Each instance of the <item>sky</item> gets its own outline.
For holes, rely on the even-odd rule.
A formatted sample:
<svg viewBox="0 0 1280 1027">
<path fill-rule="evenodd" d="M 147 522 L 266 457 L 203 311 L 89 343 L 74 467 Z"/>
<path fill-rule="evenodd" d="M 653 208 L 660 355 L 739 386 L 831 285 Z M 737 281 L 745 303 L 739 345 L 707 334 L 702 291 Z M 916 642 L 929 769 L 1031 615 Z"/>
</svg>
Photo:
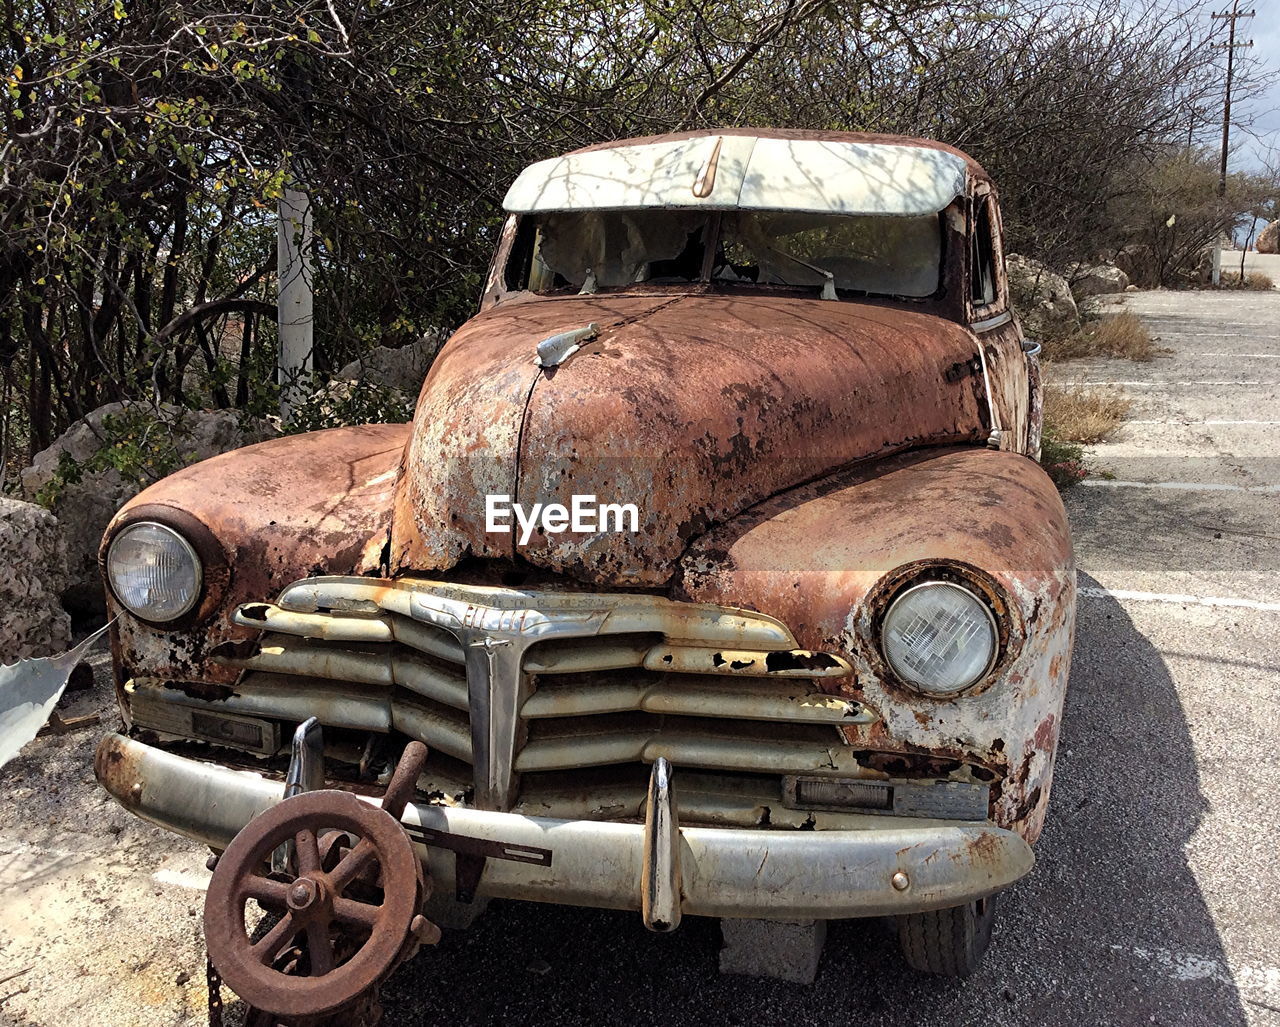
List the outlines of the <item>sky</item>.
<svg viewBox="0 0 1280 1027">
<path fill-rule="evenodd" d="M 1237 38 L 1252 39 L 1254 46 L 1247 52 L 1262 63 L 1264 76 L 1270 83 L 1267 93 L 1255 101 L 1241 115 L 1246 118 L 1252 117 L 1252 124 L 1242 131 L 1233 127 L 1233 137 L 1238 135 L 1241 145 L 1235 159 L 1240 169 L 1261 169 L 1265 163 L 1280 164 L 1280 0 L 1241 0 L 1241 10 L 1255 10 L 1255 17 L 1238 21 Z M 1231 6 L 1229 0 L 1223 0 L 1220 9 L 1227 10 Z"/>
</svg>

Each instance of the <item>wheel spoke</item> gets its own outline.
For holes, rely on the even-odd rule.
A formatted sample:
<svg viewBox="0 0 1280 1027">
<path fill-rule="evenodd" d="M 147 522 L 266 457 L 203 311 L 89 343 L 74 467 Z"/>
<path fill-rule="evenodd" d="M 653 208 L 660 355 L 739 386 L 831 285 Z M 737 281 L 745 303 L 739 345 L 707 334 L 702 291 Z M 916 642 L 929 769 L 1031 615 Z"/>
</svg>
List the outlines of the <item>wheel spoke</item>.
<svg viewBox="0 0 1280 1027">
<path fill-rule="evenodd" d="M 306 931 L 310 968 L 310 976 L 320 976 L 328 973 L 334 968 L 334 952 L 327 922 L 313 921 L 307 925 Z"/>
<path fill-rule="evenodd" d="M 297 865 L 299 875 L 314 873 L 321 869 L 318 843 L 315 833 L 305 828 L 295 834 L 294 842 Z"/>
<path fill-rule="evenodd" d="M 375 906 L 347 898 L 336 897 L 332 900 L 333 918 L 344 925 L 360 927 L 370 931 L 374 929 L 378 922 L 380 907 Z"/>
<path fill-rule="evenodd" d="M 329 876 L 331 886 L 334 892 L 340 894 L 363 870 L 367 862 L 375 853 L 375 846 L 366 838 L 362 838 L 356 846 L 342 859 Z"/>
<path fill-rule="evenodd" d="M 241 883 L 242 897 L 255 899 L 264 909 L 274 912 L 281 912 L 287 909 L 287 892 L 288 886 L 280 882 L 256 874 L 248 877 Z"/>
<path fill-rule="evenodd" d="M 299 929 L 299 925 L 295 921 L 291 912 L 286 912 L 284 916 L 257 942 L 250 947 L 255 958 L 261 963 L 269 966 L 287 943 L 293 940 Z"/>
</svg>

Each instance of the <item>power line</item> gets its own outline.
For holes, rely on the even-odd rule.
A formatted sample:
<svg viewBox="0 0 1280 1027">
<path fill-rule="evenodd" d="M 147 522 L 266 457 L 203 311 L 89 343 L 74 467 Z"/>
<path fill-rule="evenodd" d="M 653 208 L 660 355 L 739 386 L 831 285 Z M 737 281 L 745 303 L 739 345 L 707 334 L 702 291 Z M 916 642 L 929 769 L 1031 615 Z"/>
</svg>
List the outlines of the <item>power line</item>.
<svg viewBox="0 0 1280 1027">
<path fill-rule="evenodd" d="M 1227 61 L 1223 121 L 1222 142 L 1218 191 L 1219 196 L 1225 196 L 1230 128 L 1232 85 L 1234 66 L 1234 54 L 1237 48 L 1245 48 L 1253 46 L 1253 40 L 1236 43 L 1236 23 L 1239 18 L 1253 18 L 1256 12 L 1252 9 L 1246 12 L 1239 11 L 1239 0 L 1233 0 L 1232 10 L 1219 13 L 1212 13 L 1211 18 L 1217 20 L 1227 20 L 1229 24 L 1228 41 L 1224 44 L 1215 44 L 1227 50 Z"/>
</svg>

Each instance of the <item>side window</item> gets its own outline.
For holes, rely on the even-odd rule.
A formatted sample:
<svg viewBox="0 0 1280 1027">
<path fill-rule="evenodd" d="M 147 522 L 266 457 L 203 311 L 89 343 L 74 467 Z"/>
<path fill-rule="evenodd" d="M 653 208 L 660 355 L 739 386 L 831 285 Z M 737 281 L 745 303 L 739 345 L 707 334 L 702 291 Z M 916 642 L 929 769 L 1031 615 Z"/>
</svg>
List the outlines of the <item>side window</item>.
<svg viewBox="0 0 1280 1027">
<path fill-rule="evenodd" d="M 996 301 L 996 288 L 994 226 L 991 211 L 991 198 L 983 197 L 977 200 L 971 247 L 971 299 L 973 307 L 984 307 Z"/>
</svg>

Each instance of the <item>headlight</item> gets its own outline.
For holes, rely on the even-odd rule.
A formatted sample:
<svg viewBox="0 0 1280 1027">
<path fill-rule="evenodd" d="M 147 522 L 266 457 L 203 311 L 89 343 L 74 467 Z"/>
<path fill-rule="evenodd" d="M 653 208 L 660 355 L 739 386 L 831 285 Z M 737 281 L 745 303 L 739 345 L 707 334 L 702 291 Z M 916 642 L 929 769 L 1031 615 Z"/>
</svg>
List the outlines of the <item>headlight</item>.
<svg viewBox="0 0 1280 1027">
<path fill-rule="evenodd" d="M 199 601 L 202 577 L 200 560 L 191 545 L 172 528 L 153 522 L 139 522 L 128 526 L 118 533 L 109 546 L 106 563 L 108 581 L 115 596 L 130 612 L 147 621 L 171 621 L 190 611 Z"/>
<path fill-rule="evenodd" d="M 965 587 L 944 581 L 930 581 L 909 588 L 897 597 L 889 607 L 882 624 L 882 647 L 886 659 L 896 675 L 908 684 L 927 694 L 942 696 L 960 692 L 981 680 L 994 663 L 998 647 L 998 634 L 995 619 L 985 603 Z"/>
</svg>

